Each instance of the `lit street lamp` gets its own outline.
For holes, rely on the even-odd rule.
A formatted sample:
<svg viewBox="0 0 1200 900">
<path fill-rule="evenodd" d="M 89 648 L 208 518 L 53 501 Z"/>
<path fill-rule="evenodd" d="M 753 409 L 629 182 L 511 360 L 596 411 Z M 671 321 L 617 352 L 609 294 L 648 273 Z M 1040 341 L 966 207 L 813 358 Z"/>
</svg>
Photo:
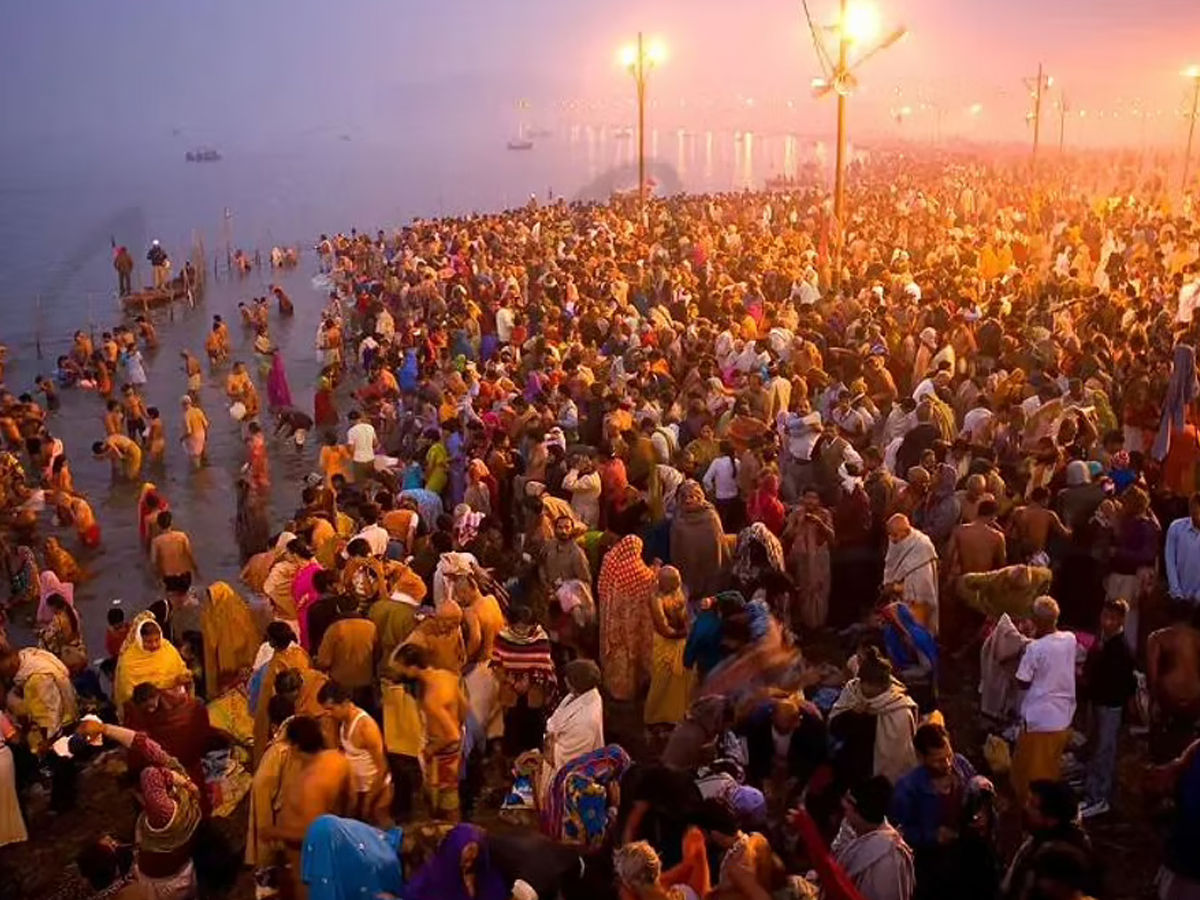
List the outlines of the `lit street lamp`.
<svg viewBox="0 0 1200 900">
<path fill-rule="evenodd" d="M 1194 85 L 1187 144 L 1185 152 L 1183 166 L 1182 189 L 1186 192 L 1188 181 L 1188 174 L 1197 117 L 1200 112 L 1200 65 L 1192 65 L 1183 72 L 1184 76 L 1192 80 Z"/>
<path fill-rule="evenodd" d="M 643 36 L 640 31 L 637 36 L 636 44 L 627 45 L 620 50 L 618 59 L 634 78 L 636 86 L 638 117 L 637 135 L 638 147 L 638 183 L 639 201 L 644 204 L 646 196 L 645 157 L 645 109 L 646 81 L 648 70 L 665 60 L 665 50 L 661 43 L 654 41 L 647 46 L 643 40 Z"/>
<path fill-rule="evenodd" d="M 853 72 L 870 57 L 892 45 L 906 34 L 906 28 L 899 27 L 870 49 L 862 53 L 852 65 L 849 59 L 851 45 L 861 46 L 874 40 L 880 30 L 880 17 L 877 9 L 864 0 L 854 0 L 853 5 L 846 0 L 840 0 L 839 15 L 835 29 L 838 35 L 838 55 L 836 64 L 826 78 L 813 80 L 814 95 L 822 96 L 833 90 L 837 95 L 837 133 L 834 198 L 834 216 L 837 228 L 833 280 L 835 287 L 840 286 L 845 227 L 845 200 L 846 98 L 857 84 Z M 823 60 L 828 60 L 828 55 L 818 39 L 819 54 Z"/>
</svg>

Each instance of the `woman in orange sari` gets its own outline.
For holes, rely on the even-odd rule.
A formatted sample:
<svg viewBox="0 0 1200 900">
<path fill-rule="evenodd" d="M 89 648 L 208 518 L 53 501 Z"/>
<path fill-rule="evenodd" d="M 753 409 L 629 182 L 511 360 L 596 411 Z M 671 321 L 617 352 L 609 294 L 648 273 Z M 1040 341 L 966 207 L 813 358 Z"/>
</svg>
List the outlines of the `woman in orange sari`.
<svg viewBox="0 0 1200 900">
<path fill-rule="evenodd" d="M 598 583 L 600 635 L 600 658 L 605 686 L 613 700 L 631 700 L 649 680 L 652 654 L 653 630 L 650 605 L 657 586 L 656 572 L 642 560 L 643 542 L 639 536 L 630 535 L 623 538 L 608 551 L 602 561 Z"/>
</svg>

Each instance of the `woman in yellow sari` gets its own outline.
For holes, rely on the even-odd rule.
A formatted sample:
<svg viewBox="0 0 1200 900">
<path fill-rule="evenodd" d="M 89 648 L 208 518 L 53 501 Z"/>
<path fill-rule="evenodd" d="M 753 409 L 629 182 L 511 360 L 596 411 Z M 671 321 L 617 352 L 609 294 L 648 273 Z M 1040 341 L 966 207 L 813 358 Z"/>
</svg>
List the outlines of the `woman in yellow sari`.
<svg viewBox="0 0 1200 900">
<path fill-rule="evenodd" d="M 189 669 L 177 650 L 164 636 L 152 613 L 145 611 L 135 618 L 118 656 L 114 678 L 114 700 L 119 716 L 123 719 L 125 705 L 131 698 L 135 687 L 142 683 L 150 683 L 158 688 L 166 690 L 192 683 Z"/>
<path fill-rule="evenodd" d="M 651 617 L 654 627 L 650 685 L 644 709 L 644 721 L 647 726 L 675 725 L 682 721 L 690 703 L 695 680 L 694 674 L 683 662 L 687 633 L 687 612 L 680 574 L 674 567 L 666 566 L 659 570 L 657 589 L 650 602 Z"/>
<path fill-rule="evenodd" d="M 84 580 L 82 569 L 74 558 L 59 542 L 55 537 L 49 537 L 45 540 L 44 553 L 47 569 L 52 572 L 62 581 L 77 585 Z"/>
<path fill-rule="evenodd" d="M 206 695 L 210 699 L 215 699 L 223 689 L 236 680 L 241 672 L 249 673 L 256 657 L 261 635 L 257 624 L 246 601 L 225 582 L 215 582 L 208 589 L 209 602 L 205 606 L 202 616 L 202 625 Z"/>
<path fill-rule="evenodd" d="M 932 411 L 932 422 L 939 430 L 942 439 L 948 443 L 953 441 L 956 433 L 955 426 L 955 416 L 952 408 L 933 393 L 928 396 L 928 401 Z"/>
<path fill-rule="evenodd" d="M 425 489 L 439 495 L 444 491 L 448 483 L 449 465 L 449 455 L 446 445 L 435 430 L 429 437 L 434 438 L 433 442 L 429 447 L 425 457 Z"/>
</svg>

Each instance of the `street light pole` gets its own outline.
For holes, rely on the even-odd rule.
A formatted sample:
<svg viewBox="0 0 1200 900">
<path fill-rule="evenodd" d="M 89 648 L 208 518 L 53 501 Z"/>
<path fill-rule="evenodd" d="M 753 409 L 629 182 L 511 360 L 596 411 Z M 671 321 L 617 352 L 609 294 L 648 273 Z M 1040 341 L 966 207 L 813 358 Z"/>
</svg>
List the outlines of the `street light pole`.
<svg viewBox="0 0 1200 900">
<path fill-rule="evenodd" d="M 1188 183 L 1189 168 L 1197 117 L 1200 112 L 1200 66 L 1193 66 L 1186 73 L 1194 81 L 1194 87 L 1188 136 L 1183 165 L 1182 190 L 1186 192 Z"/>
<path fill-rule="evenodd" d="M 1032 153 L 1033 163 L 1036 168 L 1036 161 L 1039 141 L 1040 129 L 1040 113 L 1042 97 L 1043 81 L 1043 65 L 1039 63 L 1035 93 L 1034 127 Z"/>
<path fill-rule="evenodd" d="M 1065 94 L 1061 97 L 1060 106 L 1060 124 L 1059 147 L 1059 153 L 1062 154 L 1064 150 L 1065 138 L 1065 123 L 1067 114 L 1070 108 Z"/>
<path fill-rule="evenodd" d="M 645 99 L 646 89 L 645 66 L 645 56 L 643 44 L 643 34 L 639 31 L 637 36 L 636 57 L 634 76 L 636 84 L 638 112 L 638 179 L 639 201 L 644 209 L 646 198 L 645 160 Z"/>
<path fill-rule="evenodd" d="M 846 26 L 847 12 L 847 0 L 840 0 L 838 66 L 833 78 L 833 83 L 837 97 L 837 124 L 834 203 L 834 216 L 837 230 L 835 244 L 833 283 L 835 289 L 840 288 L 845 230 L 844 213 L 844 197 L 846 133 L 846 102 L 848 90 L 847 77 L 849 38 Z"/>
</svg>

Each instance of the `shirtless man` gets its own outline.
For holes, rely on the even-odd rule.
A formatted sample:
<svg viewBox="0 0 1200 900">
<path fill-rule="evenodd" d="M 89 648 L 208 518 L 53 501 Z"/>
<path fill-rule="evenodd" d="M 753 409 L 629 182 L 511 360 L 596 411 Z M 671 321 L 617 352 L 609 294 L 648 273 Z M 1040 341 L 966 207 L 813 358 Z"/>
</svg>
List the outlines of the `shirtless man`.
<svg viewBox="0 0 1200 900">
<path fill-rule="evenodd" d="M 119 402 L 115 400 L 109 400 L 106 405 L 106 411 L 104 417 L 105 434 L 109 436 L 122 433 L 125 429 L 125 415 Z"/>
<path fill-rule="evenodd" d="M 186 381 L 188 394 L 192 397 L 194 401 L 198 401 L 202 382 L 202 371 L 200 363 L 196 356 L 187 350 L 182 350 L 181 354 Z M 212 351 L 210 347 L 209 353 L 212 360 Z"/>
<path fill-rule="evenodd" d="M 428 651 L 411 643 L 402 646 L 395 652 L 393 670 L 399 678 L 420 683 L 421 704 L 427 733 L 423 749 L 425 784 L 431 818 L 457 822 L 459 816 L 459 778 L 461 762 L 463 728 L 468 710 L 468 702 L 461 688 L 459 673 L 431 667 Z"/>
<path fill-rule="evenodd" d="M 158 347 L 158 339 L 156 330 L 154 326 L 145 316 L 140 315 L 135 318 L 136 333 L 141 339 L 145 348 L 149 351 Z"/>
<path fill-rule="evenodd" d="M 506 624 L 503 613 L 495 597 L 481 593 L 474 575 L 448 576 L 451 580 L 453 598 L 462 606 L 465 626 L 467 659 L 468 663 L 475 662 L 489 663 L 492 658 L 492 651 L 497 637 Z"/>
<path fill-rule="evenodd" d="M 1055 512 L 1047 507 L 1049 493 L 1045 487 L 1037 487 L 1031 493 L 1028 504 L 1014 510 L 1011 526 L 1011 535 L 1016 545 L 1018 560 L 1031 565 L 1049 566 L 1049 557 L 1046 549 L 1050 536 L 1069 537 L 1070 531 Z"/>
<path fill-rule="evenodd" d="M 953 598 L 951 602 L 943 603 L 941 628 L 948 641 L 963 647 L 974 647 L 974 637 L 982 623 L 982 617 L 966 603 L 960 590 L 961 576 L 1004 568 L 1006 564 L 1006 543 L 1004 535 L 996 525 L 997 503 L 991 498 L 979 501 L 975 520 L 956 526 L 952 531 L 947 552 L 948 559 L 947 574 L 952 591 L 943 591 L 943 601 L 949 593 Z"/>
<path fill-rule="evenodd" d="M 301 849 L 307 830 L 314 820 L 326 814 L 344 816 L 352 814 L 353 789 L 350 764 L 340 751 L 327 748 L 319 722 L 311 717 L 297 716 L 288 721 L 285 738 L 291 746 L 295 765 L 289 769 L 280 789 L 281 798 L 280 809 L 275 825 L 262 829 L 260 840 L 279 840 L 284 846 L 293 890 L 289 895 L 299 900 L 306 900 L 308 892 L 301 879 Z"/>
<path fill-rule="evenodd" d="M 1200 629 L 1195 605 L 1183 600 L 1172 600 L 1170 608 L 1172 624 L 1150 634 L 1146 642 L 1147 681 L 1151 700 L 1151 756 L 1160 762 L 1173 758 L 1194 737 L 1196 724 L 1200 721 Z"/>
<path fill-rule="evenodd" d="M 191 585 L 193 573 L 198 569 L 191 547 L 190 540 L 186 533 L 172 528 L 172 514 L 165 510 L 158 514 L 157 524 L 161 532 L 151 541 L 150 552 L 151 562 L 156 572 L 169 591 L 186 592 Z"/>
<path fill-rule="evenodd" d="M 957 525 L 952 531 L 948 551 L 949 558 L 948 571 L 951 577 L 980 572 L 987 572 L 1002 568 L 1006 565 L 1006 544 L 1004 534 L 996 525 L 997 505 L 993 499 L 979 501 L 976 518 L 969 523 Z"/>
<path fill-rule="evenodd" d="M 985 477 L 981 474 L 973 474 L 968 477 L 965 483 L 965 489 L 961 496 L 961 518 L 963 523 L 973 523 L 979 516 L 979 506 L 986 500 L 995 500 L 994 496 L 987 490 L 987 483 Z"/>
</svg>

